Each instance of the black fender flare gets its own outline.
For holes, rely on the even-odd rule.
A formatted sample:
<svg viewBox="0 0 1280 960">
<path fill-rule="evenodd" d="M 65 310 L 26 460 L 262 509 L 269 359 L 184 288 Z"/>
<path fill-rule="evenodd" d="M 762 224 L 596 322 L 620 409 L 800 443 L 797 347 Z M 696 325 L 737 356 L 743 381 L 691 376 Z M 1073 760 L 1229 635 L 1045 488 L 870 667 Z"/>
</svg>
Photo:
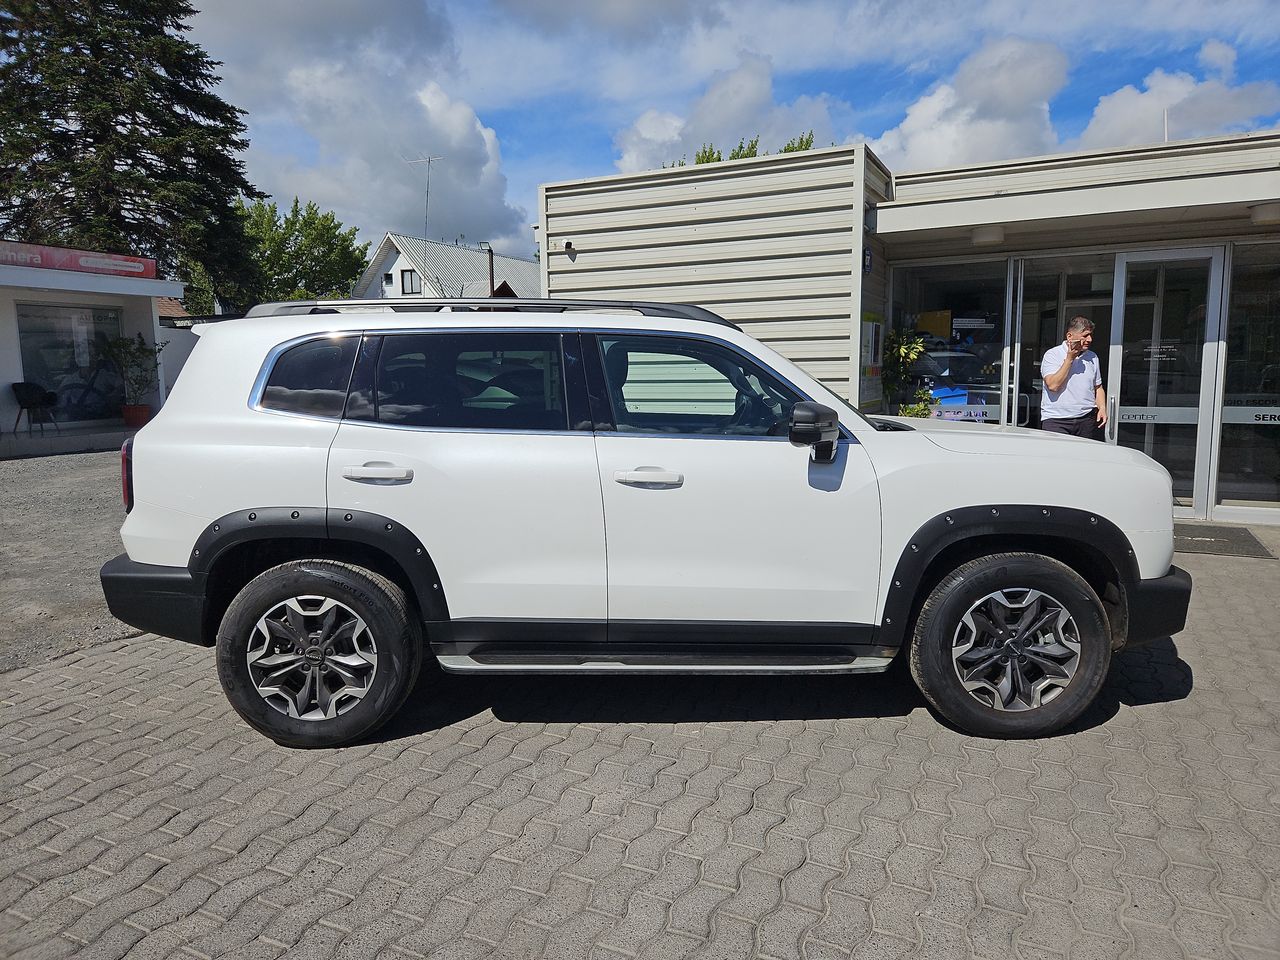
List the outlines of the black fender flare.
<svg viewBox="0 0 1280 960">
<path fill-rule="evenodd" d="M 920 527 L 904 547 L 887 588 L 887 596 L 876 641 L 882 647 L 901 647 L 907 639 L 906 632 L 926 570 L 945 549 L 965 540 L 985 536 L 1050 537 L 1075 543 L 1102 553 L 1115 569 L 1123 585 L 1141 579 L 1136 558 L 1130 540 L 1114 523 L 1097 513 L 1058 506 L 1014 504 L 989 504 L 957 508 L 935 516 Z"/>
<path fill-rule="evenodd" d="M 222 516 L 208 525 L 195 542 L 188 560 L 188 571 L 206 577 L 226 550 L 248 542 L 298 538 L 353 543 L 371 547 L 389 556 L 404 572 L 414 592 L 424 621 L 445 621 L 450 620 L 443 585 L 433 560 L 421 540 L 409 529 L 387 517 L 363 511 L 304 507 L 277 506 L 242 510 Z"/>
</svg>

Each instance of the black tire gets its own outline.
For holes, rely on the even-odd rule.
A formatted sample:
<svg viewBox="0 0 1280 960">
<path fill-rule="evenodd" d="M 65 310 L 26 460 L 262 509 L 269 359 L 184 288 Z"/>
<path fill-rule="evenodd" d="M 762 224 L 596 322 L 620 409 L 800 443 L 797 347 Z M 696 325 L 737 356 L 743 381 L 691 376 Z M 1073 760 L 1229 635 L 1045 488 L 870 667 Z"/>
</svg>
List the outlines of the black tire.
<svg viewBox="0 0 1280 960">
<path fill-rule="evenodd" d="M 1026 738 L 1047 735 L 1073 721 L 1089 706 L 1103 684 L 1110 665 L 1111 645 L 1106 615 L 1098 596 L 1086 581 L 1067 565 L 1048 557 L 1027 553 L 1004 553 L 971 560 L 945 576 L 932 591 L 916 617 L 910 648 L 910 669 L 915 682 L 931 705 L 959 728 L 974 735 L 1004 738 Z M 993 688 L 971 693 L 962 683 L 952 650 L 967 643 L 975 634 L 961 623 L 972 607 L 996 592 L 1008 591 L 1007 598 L 1031 597 L 1026 590 L 1042 591 L 1070 615 L 1070 624 L 1062 629 L 1078 642 L 1077 655 L 1058 664 L 1071 675 L 1066 682 L 1055 681 L 1037 665 L 1047 658 L 1021 660 L 1022 674 L 1048 682 L 1043 695 L 1049 699 L 1037 706 L 1026 707 L 1026 700 L 1010 699 L 1011 709 L 998 709 L 995 703 L 1001 692 Z M 1007 654 L 1007 649 L 975 644 L 972 663 L 990 659 L 977 657 L 980 649 Z M 999 660 L 980 675 L 1003 677 L 1005 668 Z M 1015 631 L 1010 630 L 1005 640 L 1015 642 Z M 1069 649 L 1060 642 L 1053 649 Z M 1032 644 L 1033 655 L 1041 649 Z"/>
<path fill-rule="evenodd" d="M 415 684 L 423 654 L 422 638 L 401 589 L 389 580 L 364 568 L 334 560 L 297 560 L 266 570 L 243 588 L 227 608 L 216 638 L 219 680 L 229 701 L 245 722 L 281 745 L 304 748 L 340 747 L 370 735 L 396 713 Z M 301 648 L 276 630 L 261 631 L 257 625 L 272 613 L 284 611 L 274 622 L 298 636 L 283 605 L 296 598 L 323 598 L 297 604 L 307 616 L 299 623 L 317 628 L 322 637 L 324 615 L 308 613 L 330 600 L 336 602 L 334 619 L 343 618 L 347 629 L 338 629 L 328 651 L 313 639 L 305 657 L 296 655 Z M 288 692 L 265 695 L 255 683 L 249 663 L 251 643 L 256 655 L 284 656 L 298 664 L 275 671 L 256 662 L 253 671 L 260 678 L 283 675 L 278 687 L 267 681 L 264 687 Z M 361 650 L 338 661 L 326 657 L 344 653 L 358 641 Z M 305 684 L 325 684 L 322 710 L 321 693 Z M 301 703 L 313 705 L 310 710 L 291 715 Z M 353 687 L 343 678 L 349 675 L 362 681 Z M 367 629 L 359 630 L 357 616 Z M 372 667 L 366 660 L 376 653 Z M 362 697 L 347 691 L 361 690 Z"/>
</svg>

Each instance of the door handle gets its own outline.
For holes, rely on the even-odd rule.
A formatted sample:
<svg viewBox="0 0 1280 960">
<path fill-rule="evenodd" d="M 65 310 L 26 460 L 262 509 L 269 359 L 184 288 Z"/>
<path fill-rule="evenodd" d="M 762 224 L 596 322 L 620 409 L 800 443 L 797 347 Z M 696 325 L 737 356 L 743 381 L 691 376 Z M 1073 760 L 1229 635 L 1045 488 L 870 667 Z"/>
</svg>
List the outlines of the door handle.
<svg viewBox="0 0 1280 960">
<path fill-rule="evenodd" d="M 388 463 L 373 462 L 360 465 L 349 465 L 343 468 L 342 476 L 346 479 L 358 482 L 389 485 L 403 484 L 411 482 L 414 476 L 414 471 L 410 468 L 400 466 Z"/>
<path fill-rule="evenodd" d="M 677 487 L 682 486 L 684 478 L 681 473 L 669 471 L 655 467 L 640 467 L 631 471 L 615 471 L 614 476 L 615 481 L 624 485 L 639 486 L 654 486 Z"/>
<path fill-rule="evenodd" d="M 1113 396 L 1108 399 L 1109 411 L 1107 421 L 1107 432 L 1110 439 L 1115 439 L 1118 434 L 1118 426 L 1117 422 L 1118 412 L 1118 396 Z"/>
</svg>

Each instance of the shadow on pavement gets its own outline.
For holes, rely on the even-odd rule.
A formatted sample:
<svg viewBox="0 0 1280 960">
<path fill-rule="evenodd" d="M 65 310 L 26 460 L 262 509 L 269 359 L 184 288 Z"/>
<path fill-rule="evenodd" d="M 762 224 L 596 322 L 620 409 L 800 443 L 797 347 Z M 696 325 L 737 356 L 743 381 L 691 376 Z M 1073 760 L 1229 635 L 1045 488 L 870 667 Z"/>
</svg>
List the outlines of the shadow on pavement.
<svg viewBox="0 0 1280 960">
<path fill-rule="evenodd" d="M 684 677 L 518 676 L 492 677 L 451 675 L 427 668 L 403 709 L 374 736 L 373 742 L 384 742 L 431 732 L 490 709 L 497 719 L 511 723 L 686 723 L 873 718 L 905 715 L 926 703 L 899 660 L 886 674 L 847 676 L 720 676 Z M 1178 656 L 1172 639 L 1166 638 L 1115 656 L 1107 681 L 1092 707 L 1065 732 L 1076 732 L 1102 724 L 1118 713 L 1121 704 L 1132 706 L 1184 699 L 1192 689 L 1191 669 Z"/>
</svg>

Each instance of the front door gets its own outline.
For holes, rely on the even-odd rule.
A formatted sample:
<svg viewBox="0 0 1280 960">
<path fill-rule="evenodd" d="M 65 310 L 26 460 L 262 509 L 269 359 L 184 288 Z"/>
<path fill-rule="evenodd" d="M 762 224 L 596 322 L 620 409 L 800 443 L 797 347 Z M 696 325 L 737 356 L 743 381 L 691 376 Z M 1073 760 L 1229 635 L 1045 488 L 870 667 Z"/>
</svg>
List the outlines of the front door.
<svg viewBox="0 0 1280 960">
<path fill-rule="evenodd" d="M 805 396 L 728 343 L 693 336 L 601 333 L 598 339 L 614 429 L 596 434 L 607 543 L 610 640 L 685 639 L 734 641 L 793 639 L 805 643 L 826 629 L 831 642 L 859 642 L 860 626 L 874 623 L 880 548 L 879 497 L 875 473 L 861 444 L 842 440 L 835 463 L 813 463 L 808 448 L 793 446 L 786 437 L 791 407 Z"/>
<path fill-rule="evenodd" d="M 1172 476 L 1176 516 L 1206 518 L 1208 509 L 1210 432 L 1200 427 L 1212 423 L 1214 392 L 1213 358 L 1205 345 L 1215 343 L 1219 336 L 1222 249 L 1203 248 L 1117 255 L 1107 378 L 1109 417 L 1107 441 L 1142 451 L 1165 466 Z"/>
</svg>

